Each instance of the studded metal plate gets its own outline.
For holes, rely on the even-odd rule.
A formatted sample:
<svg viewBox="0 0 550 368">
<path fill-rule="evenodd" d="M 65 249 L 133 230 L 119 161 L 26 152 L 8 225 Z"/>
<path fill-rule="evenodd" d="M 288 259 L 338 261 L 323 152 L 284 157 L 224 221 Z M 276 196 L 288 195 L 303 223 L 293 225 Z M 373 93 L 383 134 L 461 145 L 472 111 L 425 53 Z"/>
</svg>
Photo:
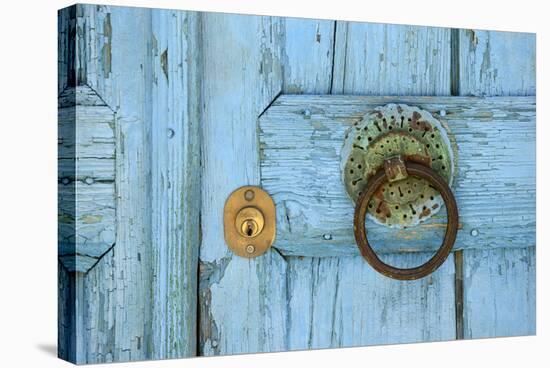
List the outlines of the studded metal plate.
<svg viewBox="0 0 550 368">
<path fill-rule="evenodd" d="M 447 128 L 427 111 L 403 104 L 389 104 L 366 115 L 359 121 L 354 123 L 346 135 L 342 155 L 342 167 L 343 181 L 348 194 L 354 202 L 365 187 L 369 177 L 383 167 L 384 160 L 393 156 L 400 155 L 406 160 L 417 162 L 431 167 L 451 185 L 454 172 L 454 159 L 450 141 L 447 135 Z M 415 225 L 427 219 L 439 211 L 443 203 L 440 194 L 424 180 L 410 176 L 406 179 L 383 185 L 375 194 L 369 205 L 368 215 L 377 222 L 392 227 L 406 227 Z"/>
</svg>

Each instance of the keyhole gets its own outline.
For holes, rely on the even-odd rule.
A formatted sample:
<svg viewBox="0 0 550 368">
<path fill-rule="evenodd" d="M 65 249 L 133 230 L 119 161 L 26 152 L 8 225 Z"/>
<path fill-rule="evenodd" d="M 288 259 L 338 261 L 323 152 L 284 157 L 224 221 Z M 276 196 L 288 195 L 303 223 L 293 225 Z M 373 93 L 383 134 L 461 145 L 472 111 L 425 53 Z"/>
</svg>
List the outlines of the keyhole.
<svg viewBox="0 0 550 368">
<path fill-rule="evenodd" d="M 243 223 L 241 227 L 241 230 L 244 235 L 248 237 L 252 237 L 257 235 L 258 231 L 258 225 L 255 220 L 251 219 L 246 219 Z"/>
<path fill-rule="evenodd" d="M 264 221 L 263 214 L 257 208 L 253 207 L 245 207 L 239 211 L 236 217 L 235 221 L 235 225 L 237 230 L 241 236 L 248 238 L 253 238 L 257 236 L 262 232 L 264 225 Z"/>
</svg>

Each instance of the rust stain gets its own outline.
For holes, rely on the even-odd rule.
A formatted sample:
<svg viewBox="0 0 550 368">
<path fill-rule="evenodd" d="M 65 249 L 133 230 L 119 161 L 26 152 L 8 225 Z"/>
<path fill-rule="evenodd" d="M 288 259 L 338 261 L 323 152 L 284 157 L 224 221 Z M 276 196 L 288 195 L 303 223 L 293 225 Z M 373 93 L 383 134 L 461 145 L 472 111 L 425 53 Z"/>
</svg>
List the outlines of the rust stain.
<svg viewBox="0 0 550 368">
<path fill-rule="evenodd" d="M 433 131 L 433 127 L 428 122 L 421 120 L 422 116 L 421 114 L 416 111 L 414 111 L 411 119 L 410 126 L 413 130 L 424 131 Z"/>
<path fill-rule="evenodd" d="M 401 156 L 397 156 L 384 160 L 384 166 L 386 176 L 390 182 L 402 180 L 408 176 L 404 161 Z"/>
<path fill-rule="evenodd" d="M 377 218 L 381 223 L 386 223 L 387 219 L 391 217 L 391 211 L 389 206 L 385 200 L 383 195 L 382 188 L 380 188 L 373 194 L 373 198 L 375 203 L 375 210 L 370 213 Z"/>
<path fill-rule="evenodd" d="M 430 157 L 429 157 L 427 152 L 426 151 L 426 156 L 415 154 L 409 155 L 405 155 L 405 157 L 406 161 L 410 161 L 422 164 L 426 166 L 431 167 L 432 166 L 432 162 Z"/>
<path fill-rule="evenodd" d="M 387 219 L 391 217 L 391 212 L 390 208 L 386 202 L 385 201 L 381 201 L 378 205 L 376 211 L 376 216 L 381 222 L 385 223 Z"/>
<path fill-rule="evenodd" d="M 422 211 L 419 216 L 419 219 L 423 219 L 421 218 L 426 217 L 430 215 L 431 214 L 431 210 L 430 209 L 425 207 Z"/>
</svg>

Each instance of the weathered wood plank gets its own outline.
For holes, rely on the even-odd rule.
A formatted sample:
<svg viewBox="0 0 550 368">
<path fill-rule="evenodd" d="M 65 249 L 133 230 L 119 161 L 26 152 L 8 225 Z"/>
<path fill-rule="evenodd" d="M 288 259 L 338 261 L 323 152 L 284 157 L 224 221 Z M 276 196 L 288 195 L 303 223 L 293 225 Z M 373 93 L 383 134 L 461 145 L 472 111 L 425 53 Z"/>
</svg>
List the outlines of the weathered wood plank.
<svg viewBox="0 0 550 368">
<path fill-rule="evenodd" d="M 450 29 L 430 27 L 350 22 L 337 22 L 335 53 L 333 93 L 342 94 L 386 95 L 450 95 Z"/>
<path fill-rule="evenodd" d="M 114 181 L 115 163 L 115 114 L 97 95 L 93 90 L 86 86 L 66 87 L 59 98 L 58 131 L 58 257 L 68 271 L 86 272 L 95 265 L 99 258 L 115 244 L 115 185 Z"/>
<path fill-rule="evenodd" d="M 58 324 L 57 353 L 59 358 L 73 362 L 77 362 L 76 342 L 77 324 L 74 319 L 76 315 L 75 310 L 76 305 L 75 286 L 75 273 L 68 271 L 58 258 Z M 71 73 L 68 66 L 73 64 L 68 60 L 73 51 L 74 43 L 71 38 L 75 31 L 76 11 L 76 4 L 58 11 L 58 99 L 68 86 Z M 58 215 L 66 211 L 71 218 L 76 218 L 75 197 L 75 188 L 70 189 L 71 196 L 67 196 L 67 188 L 59 188 L 58 193 Z M 76 127 L 73 125 L 61 132 L 61 125 L 58 116 L 58 140 L 65 143 L 74 145 L 76 138 Z M 64 176 L 75 176 L 76 170 L 76 159 L 73 154 L 72 159 L 65 160 L 65 164 L 61 164 L 58 158 L 58 180 L 60 172 Z M 67 93 L 68 102 L 72 102 L 73 107 L 76 103 L 75 92 Z M 58 224 L 58 252 L 63 240 L 63 236 Z M 69 120 L 74 120 L 76 112 L 74 107 L 67 110 L 70 116 Z M 76 230 L 73 219 L 68 230 L 74 234 Z M 69 242 L 68 247 L 70 252 L 74 253 L 75 249 L 74 242 Z M 58 101 L 58 106 L 72 106 L 66 102 Z M 67 185 L 76 186 L 75 182 L 65 181 Z M 67 207 L 72 203 L 72 208 L 63 210 L 63 206 Z M 60 142 L 58 141 L 58 152 Z M 58 107 L 58 115 L 60 110 Z"/>
<path fill-rule="evenodd" d="M 262 185 L 273 196 L 277 209 L 277 239 L 275 246 L 285 254 L 293 255 L 328 256 L 358 254 L 353 235 L 353 219 L 354 206 L 347 196 L 341 182 L 340 165 L 340 152 L 345 133 L 352 122 L 375 107 L 391 102 L 402 102 L 419 106 L 438 115 L 445 111 L 444 119 L 449 125 L 458 146 L 458 172 L 453 189 L 459 205 L 461 226 L 454 249 L 502 247 L 522 247 L 534 244 L 535 213 L 535 102 L 534 98 L 413 97 L 291 96 L 279 97 L 260 119 L 261 165 Z M 436 250 L 439 246 L 446 220 L 444 211 L 432 220 L 413 228 L 400 230 L 380 228 L 371 224 L 369 237 L 380 252 Z"/>
<path fill-rule="evenodd" d="M 58 23 L 58 98 L 69 85 L 69 80 L 71 75 L 74 75 L 74 72 L 70 71 L 69 67 L 75 64 L 69 59 L 74 54 L 74 50 L 72 49 L 75 45 L 74 41 L 76 17 L 76 5 L 74 5 L 58 10 Z"/>
<path fill-rule="evenodd" d="M 284 66 L 283 93 L 290 94 L 309 93 L 316 93 L 323 94 L 330 93 L 332 86 L 332 73 L 334 53 L 334 30 L 336 22 L 330 21 L 289 18 L 283 18 L 283 57 Z"/>
<path fill-rule="evenodd" d="M 69 285 L 74 285 L 73 295 L 74 311 L 69 320 L 60 320 L 60 325 L 70 324 L 74 339 L 75 348 L 71 350 L 70 360 L 77 363 L 91 363 L 136 360 L 142 360 L 151 356 L 151 281 L 153 269 L 151 261 L 150 172 L 150 157 L 148 141 L 151 114 L 150 107 L 152 81 L 150 63 L 150 10 L 89 5 L 76 5 L 74 22 L 77 28 L 72 59 L 74 64 L 68 68 L 75 70 L 74 83 L 78 88 L 85 86 L 92 89 L 100 98 L 102 103 L 115 111 L 114 129 L 115 133 L 116 159 L 114 178 L 116 187 L 116 245 L 100 259 L 94 267 L 86 273 L 72 273 L 68 275 Z M 60 297 L 60 303 L 65 303 L 64 298 Z M 106 176 L 112 179 L 112 173 Z"/>
<path fill-rule="evenodd" d="M 120 105 L 120 99 L 126 99 L 119 94 L 118 76 L 113 75 L 113 62 L 112 58 L 114 49 L 112 44 L 113 28 L 111 20 L 112 11 L 116 7 L 86 4 L 77 4 L 74 8 L 74 20 L 71 20 L 71 26 L 67 45 L 69 52 L 66 58 L 69 75 L 67 83 L 70 86 L 86 85 L 91 88 L 106 101 L 108 105 L 117 110 Z"/>
<path fill-rule="evenodd" d="M 280 18 L 203 13 L 202 33 L 203 69 L 202 153 L 202 241 L 200 253 L 200 286 L 199 290 L 200 340 L 200 355 L 207 355 L 286 350 L 286 265 L 283 258 L 274 250 L 254 259 L 245 259 L 233 256 L 225 244 L 223 237 L 223 206 L 228 195 L 235 189 L 243 185 L 260 185 L 259 168 L 259 151 L 257 133 L 257 118 L 282 89 L 281 47 L 283 34 L 283 23 Z"/>
<path fill-rule="evenodd" d="M 150 57 L 151 15 L 149 9 L 87 6 L 82 6 L 83 16 L 82 23 L 89 27 L 95 24 L 94 32 L 99 39 L 89 39 L 85 45 L 87 57 L 98 54 L 98 59 L 93 58 L 85 63 L 87 84 L 97 79 L 94 90 L 101 90 L 101 96 L 117 111 L 116 132 L 117 151 L 116 155 L 117 219 L 116 246 L 84 277 L 82 286 L 84 295 L 82 303 L 85 313 L 84 322 L 79 337 L 85 347 L 82 353 L 82 360 L 86 362 L 101 362 L 142 360 L 151 356 L 152 301 L 151 286 L 153 269 L 151 244 L 150 149 L 149 141 L 151 112 L 151 61 Z M 114 85 L 113 89 L 104 88 L 109 82 Z M 112 43 L 110 49 L 105 46 L 105 42 Z"/>
<path fill-rule="evenodd" d="M 519 249 L 471 250 L 464 250 L 464 337 L 473 338 L 535 334 L 536 329 L 535 244 L 535 219 L 533 216 L 531 230 L 532 240 L 527 242 L 518 241 L 514 245 Z M 535 34 L 468 30 L 459 30 L 459 76 L 458 85 L 460 94 L 481 96 L 508 95 L 512 96 L 535 95 L 536 68 Z M 527 207 L 534 215 L 535 209 L 535 199 L 526 202 L 522 207 L 510 208 L 510 212 L 523 211 Z M 535 169 L 535 140 L 533 136 L 530 151 L 532 155 L 532 167 L 529 172 L 534 181 Z M 523 137 L 524 131 L 503 138 L 504 144 L 509 145 Z M 521 227 L 519 219 L 516 223 L 509 227 L 514 231 Z M 495 234 L 494 242 L 502 242 L 500 234 Z M 510 184 L 522 183 L 521 178 L 515 178 Z M 524 152 L 518 151 L 516 160 L 524 157 Z M 519 185 L 515 189 L 516 193 L 521 190 Z"/>
<path fill-rule="evenodd" d="M 460 72 L 459 95 L 490 96 L 512 96 L 535 95 L 536 87 L 536 39 L 535 34 L 472 30 L 460 30 L 459 37 L 459 68 Z"/>
<path fill-rule="evenodd" d="M 75 291 L 74 282 L 74 278 L 63 266 L 60 261 L 58 264 L 58 334 L 57 341 L 58 351 L 57 353 L 59 358 L 73 362 L 76 361 L 76 351 L 75 347 L 76 339 L 75 335 L 76 331 L 74 321 L 70 320 L 75 316 L 75 296 L 71 293 Z"/>
<path fill-rule="evenodd" d="M 454 338 L 455 329 L 444 326 L 454 326 L 454 301 L 453 294 L 445 291 L 454 281 L 454 268 L 451 260 L 447 260 L 438 272 L 420 280 L 409 282 L 402 282 L 390 279 L 377 273 L 360 257 L 308 258 L 290 257 L 289 262 L 289 272 L 292 276 L 289 280 L 289 349 L 303 349 L 358 346 L 394 343 L 446 340 Z M 418 254 L 388 254 L 383 256 L 384 261 L 404 267 L 411 267 L 418 264 Z"/>
<path fill-rule="evenodd" d="M 535 284 L 536 280 L 535 265 L 536 252 L 534 247 L 527 248 L 488 250 L 469 250 L 464 252 L 464 297 L 465 301 L 464 320 L 464 338 L 480 338 L 510 336 L 533 335 L 536 331 L 536 297 Z"/>
<path fill-rule="evenodd" d="M 321 251 L 320 258 L 300 257 L 286 257 L 288 264 L 287 272 L 289 303 L 288 311 L 289 349 L 354 346 L 411 341 L 453 339 L 455 331 L 453 289 L 454 264 L 446 262 L 438 272 L 430 276 L 430 282 L 400 283 L 378 275 L 361 257 L 324 257 Z M 355 58 L 354 63 L 365 63 L 343 69 L 347 56 L 346 47 L 355 47 L 362 42 L 348 44 L 346 40 L 347 23 L 337 22 L 336 30 L 334 75 L 326 75 L 332 82 L 331 93 L 343 93 L 344 79 L 350 77 L 358 79 L 351 92 L 356 94 L 371 93 L 378 94 L 382 89 L 392 94 L 400 94 L 401 90 L 387 78 L 366 81 L 366 69 L 377 67 Z M 394 254 L 383 255 L 389 263 L 407 267 L 417 265 L 426 260 L 426 254 Z M 410 78 L 407 67 L 395 70 L 403 80 Z M 291 245 L 300 248 L 307 237 L 297 236 Z M 324 187 L 323 196 L 328 195 L 327 191 L 336 191 L 343 186 L 338 182 L 336 187 Z M 431 79 L 422 82 L 425 87 L 433 82 L 433 88 L 440 89 L 439 83 Z M 324 93 L 324 91 L 306 87 L 301 93 Z M 289 171 L 280 174 L 302 177 L 303 172 Z M 315 60 L 309 60 L 311 74 L 316 73 Z M 392 58 L 395 51 L 404 45 L 395 45 L 388 56 Z M 300 134 L 300 128 L 293 126 L 291 131 Z M 353 37 L 364 38 L 365 33 L 356 33 Z M 422 89 L 417 85 L 412 89 L 418 94 Z M 278 215 L 284 218 L 285 210 L 278 210 Z M 355 67 L 361 68 L 364 72 L 355 74 Z M 295 63 L 301 63 L 303 58 L 297 56 Z M 397 34 L 396 30 L 390 29 L 387 34 Z M 375 25 L 363 25 L 364 31 Z M 448 63 L 443 57 L 438 63 Z M 420 38 L 416 42 L 423 43 L 424 39 Z M 310 136 L 302 142 L 310 142 Z M 347 99 L 341 102 L 347 105 Z M 324 214 L 334 216 L 331 212 Z M 262 182 L 264 177 L 262 168 Z"/>
<path fill-rule="evenodd" d="M 191 356 L 196 355 L 197 281 L 200 223 L 200 177 L 196 171 L 200 167 L 199 114 L 200 104 L 199 73 L 200 67 L 199 36 L 199 14 L 169 10 L 153 10 L 152 14 L 153 60 L 152 115 L 150 142 L 152 158 L 151 187 L 152 246 L 154 271 L 152 287 L 153 304 L 152 336 L 152 358 L 159 359 Z"/>
<path fill-rule="evenodd" d="M 134 9 L 81 6 L 77 22 L 81 46 L 75 53 L 74 82 L 88 85 L 101 96 L 101 102 L 116 110 L 116 172 L 99 160 L 91 159 L 81 178 L 93 175 L 103 181 L 116 180 L 117 190 L 117 243 L 88 274 L 70 274 L 60 267 L 61 282 L 74 288 L 60 290 L 61 355 L 79 362 L 101 362 L 184 356 L 194 353 L 193 338 L 184 336 L 191 330 L 193 276 L 196 234 L 182 230 L 202 227 L 199 352 L 204 355 L 448 339 L 454 336 L 453 265 L 451 260 L 428 279 L 405 284 L 383 278 L 370 269 L 361 257 L 288 258 L 288 265 L 276 250 L 254 260 L 244 260 L 230 255 L 220 232 L 223 203 L 231 190 L 243 184 L 260 184 L 260 151 L 255 130 L 257 118 L 280 91 L 298 93 L 448 94 L 447 46 L 446 30 L 416 27 L 351 24 L 351 42 L 332 44 L 334 37 L 348 36 L 348 24 L 331 22 L 210 14 L 204 16 L 204 25 L 190 13 Z M 477 324 L 478 310 L 492 301 L 507 304 L 503 294 L 478 297 L 489 286 L 503 288 L 503 276 L 498 276 L 494 265 L 504 266 L 511 278 L 528 271 L 527 283 L 506 281 L 522 294 L 534 295 L 534 249 L 530 249 L 525 263 L 504 249 L 500 262 L 476 265 L 465 256 L 465 278 L 475 285 L 464 292 L 475 302 L 465 307 L 472 338 L 492 330 L 494 335 L 508 333 L 512 314 L 500 314 L 492 326 Z M 177 208 L 195 208 L 191 196 L 199 176 L 190 177 L 197 147 L 191 148 L 199 112 L 190 109 L 203 105 L 204 152 L 202 175 L 207 181 L 202 193 L 202 223 Z M 506 164 L 515 165 L 522 145 L 511 146 L 507 143 L 517 134 L 507 127 L 513 119 L 490 112 L 503 130 L 483 130 L 488 136 L 462 137 L 472 142 L 468 149 L 475 152 L 477 143 L 492 142 L 494 149 L 504 149 L 496 140 L 497 133 L 510 154 Z M 496 182 L 487 187 L 518 196 L 518 187 L 529 187 L 531 178 L 516 167 L 511 176 L 494 165 L 494 157 L 482 156 L 475 163 L 484 163 L 494 175 L 505 175 L 507 183 L 516 183 L 516 188 Z M 534 298 L 514 299 L 505 311 L 519 312 L 529 334 L 534 323 Z M 486 242 L 484 225 L 500 213 L 482 212 L 474 240 L 485 246 L 511 246 Z M 426 254 L 385 254 L 388 261 L 402 266 L 418 264 Z M 203 76 L 204 104 L 193 105 L 191 74 Z M 187 50 L 197 48 L 187 32 L 194 27 L 201 32 L 201 53 L 191 55 Z M 473 124 L 487 124 L 488 115 L 474 115 L 463 106 Z M 530 124 L 531 112 L 516 113 L 520 129 Z M 206 61 L 197 71 L 184 61 L 199 57 Z M 332 57 L 336 64 L 346 67 L 332 80 Z M 523 194 L 525 208 L 534 198 L 534 189 Z M 60 90 L 66 89 L 71 71 L 60 78 Z M 532 138 L 533 130 L 522 130 L 521 143 Z M 476 194 L 464 192 L 463 201 L 476 200 Z M 324 114 L 312 105 L 310 118 Z M 303 247 L 302 237 L 296 237 L 291 246 Z M 445 118 L 453 125 L 453 111 L 447 109 Z M 520 218 L 524 208 L 509 207 Z M 303 111 L 295 111 L 293 119 L 303 119 Z M 314 129 L 322 143 L 326 132 Z M 70 176 L 70 163 L 59 167 Z M 492 258 L 475 253 L 470 259 Z M 533 226 L 527 209 L 526 226 Z M 402 57 L 414 56 L 400 67 Z M 345 110 L 345 102 L 339 102 L 338 109 Z M 330 146 L 309 148 L 334 150 Z M 67 338 L 78 331 L 79 338 Z M 296 126 L 291 131 L 303 134 Z"/>
<path fill-rule="evenodd" d="M 97 147 L 93 164 L 76 179 L 93 172 L 100 180 L 98 186 L 115 179 L 117 189 L 116 246 L 108 253 L 86 275 L 68 275 L 76 289 L 73 302 L 79 306 L 72 321 L 76 344 L 71 360 L 79 362 L 107 362 L 190 356 L 196 353 L 196 304 L 199 221 L 199 177 L 196 173 L 199 163 L 199 90 L 197 86 L 199 63 L 197 42 L 199 32 L 198 13 L 172 12 L 144 9 L 78 5 L 75 12 L 76 35 L 74 57 L 75 83 L 102 95 L 99 101 L 92 100 L 87 93 L 81 97 L 89 107 L 110 106 L 116 111 L 116 174 L 109 172 L 105 158 L 115 160 L 105 145 L 114 143 L 105 137 L 83 135 L 83 141 L 92 140 Z M 103 203 L 97 195 L 84 193 L 83 203 L 95 198 L 96 205 Z M 152 54 L 153 46 L 165 48 L 160 53 Z M 72 100 L 60 98 L 60 102 L 70 105 Z M 152 236 L 152 226 L 158 236 Z M 169 46 L 173 53 L 164 52 Z M 87 123 L 81 118 L 84 129 Z"/>
</svg>

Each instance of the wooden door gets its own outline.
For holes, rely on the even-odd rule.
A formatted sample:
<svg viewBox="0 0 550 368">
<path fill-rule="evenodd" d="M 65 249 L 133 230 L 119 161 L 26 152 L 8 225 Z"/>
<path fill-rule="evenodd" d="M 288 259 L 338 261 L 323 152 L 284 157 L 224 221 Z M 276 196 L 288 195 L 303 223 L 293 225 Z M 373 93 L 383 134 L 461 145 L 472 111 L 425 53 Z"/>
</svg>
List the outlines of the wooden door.
<svg viewBox="0 0 550 368">
<path fill-rule="evenodd" d="M 533 334 L 535 330 L 535 218 L 534 143 L 535 35 L 527 34 L 394 25 L 84 5 L 60 10 L 60 124 L 77 143 L 60 140 L 60 222 L 66 220 L 60 252 L 60 356 L 81 363 L 88 363 L 291 350 Z M 293 125 L 282 128 L 275 118 L 287 104 L 297 111 L 319 98 L 326 103 L 334 94 L 366 107 L 380 96 L 394 96 L 376 101 L 406 100 L 410 105 L 469 103 L 466 97 L 509 96 L 509 100 L 499 100 L 497 114 L 481 107 L 473 125 L 455 123 L 461 142 L 456 185 L 463 217 L 455 250 L 438 271 L 418 281 L 395 281 L 378 274 L 360 256 L 352 240 L 353 228 L 341 222 L 353 204 L 340 202 L 343 189 L 330 171 L 321 175 L 280 169 L 286 158 L 290 169 L 313 164 L 307 156 L 291 158 L 285 143 L 302 137 Z M 260 185 L 272 195 L 277 206 L 277 238 L 272 249 L 259 258 L 245 259 L 231 254 L 223 238 L 223 207 L 228 194 L 242 185 Z M 420 247 L 413 253 L 390 245 L 383 259 L 403 267 L 419 264 L 432 250 Z M 322 151 L 317 163 L 330 167 L 336 152 Z M 333 223 L 325 209 L 339 207 L 345 214 Z M 461 165 L 462 154 L 479 163 L 476 167 Z M 81 230 L 90 232 L 86 242 L 72 236 Z M 473 192 L 477 185 L 485 190 L 485 201 Z M 314 144 L 319 137 L 310 134 L 302 145 Z M 320 110 L 314 110 L 308 126 L 313 126 Z M 67 201 L 79 199 L 75 208 L 62 206 Z M 453 131 L 452 107 L 446 117 Z M 277 139 L 269 139 L 278 128 Z"/>
<path fill-rule="evenodd" d="M 340 175 L 327 160 L 339 160 L 336 153 L 307 150 L 322 134 L 306 128 L 315 124 L 315 117 L 301 125 L 291 115 L 312 105 L 316 97 L 304 96 L 299 103 L 284 94 L 408 96 L 408 104 L 425 104 L 439 99 L 417 99 L 413 96 L 522 96 L 535 94 L 534 35 L 525 34 L 377 24 L 203 14 L 205 76 L 203 88 L 206 109 L 203 118 L 203 180 L 201 264 L 199 295 L 200 314 L 199 351 L 203 355 L 369 345 L 391 343 L 532 334 L 535 330 L 534 237 L 534 114 L 518 130 L 508 130 L 518 117 L 490 126 L 450 126 L 461 133 L 457 187 L 463 187 L 458 205 L 466 211 L 456 250 L 436 273 L 418 281 L 394 281 L 376 273 L 357 253 L 352 237 L 351 203 L 343 210 L 322 203 L 341 199 Z M 241 185 L 260 185 L 273 196 L 277 206 L 277 239 L 273 249 L 263 257 L 250 260 L 232 256 L 223 242 L 221 207 L 230 192 Z M 387 262 L 410 268 L 427 259 L 424 253 L 397 251 L 384 255 Z M 332 235 L 327 229 L 344 217 L 350 223 L 332 226 L 343 231 Z M 481 203 L 478 216 L 473 208 L 467 201 Z M 477 161 L 465 157 L 461 167 L 461 156 L 485 156 Z M 510 150 L 504 150 L 502 139 L 509 139 Z M 399 97 L 388 97 L 385 102 L 400 101 Z M 330 109 L 330 103 L 322 105 L 319 110 Z"/>
</svg>

